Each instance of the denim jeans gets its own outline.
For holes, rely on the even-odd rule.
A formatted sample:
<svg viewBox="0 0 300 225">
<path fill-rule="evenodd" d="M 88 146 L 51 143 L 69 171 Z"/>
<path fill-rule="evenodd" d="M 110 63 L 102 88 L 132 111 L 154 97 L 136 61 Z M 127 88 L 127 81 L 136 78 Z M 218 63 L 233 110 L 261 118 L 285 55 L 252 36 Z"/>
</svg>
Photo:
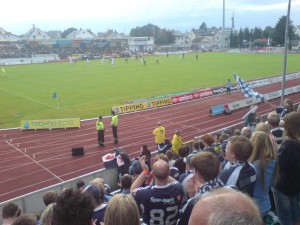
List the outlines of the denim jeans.
<svg viewBox="0 0 300 225">
<path fill-rule="evenodd" d="M 295 224 L 300 222 L 300 194 L 299 192 L 296 196 L 290 197 L 285 195 L 276 189 L 277 188 L 272 187 L 272 190 L 273 194 L 278 217 L 281 224 L 282 225 L 290 225 Z"/>
</svg>

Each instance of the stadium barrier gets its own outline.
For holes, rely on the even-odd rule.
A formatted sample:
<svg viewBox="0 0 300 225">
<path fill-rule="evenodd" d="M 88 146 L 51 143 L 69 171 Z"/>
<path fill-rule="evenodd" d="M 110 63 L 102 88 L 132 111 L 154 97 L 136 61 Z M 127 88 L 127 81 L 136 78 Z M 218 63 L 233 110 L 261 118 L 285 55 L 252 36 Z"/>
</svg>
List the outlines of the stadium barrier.
<svg viewBox="0 0 300 225">
<path fill-rule="evenodd" d="M 116 112 L 120 114 L 133 112 L 161 107 L 190 101 L 215 95 L 226 93 L 226 89 L 223 85 L 219 87 L 188 91 L 179 93 L 175 93 L 164 96 L 152 97 L 154 98 L 130 101 L 122 105 L 113 106 L 111 110 Z M 282 82 L 282 76 L 276 76 L 268 78 L 250 81 L 246 82 L 251 88 L 264 86 L 276 83 Z M 222 105 L 218 106 L 220 107 L 214 106 L 210 109 L 210 114 L 215 115 L 223 113 L 224 109 L 221 113 Z M 286 76 L 286 80 L 300 79 L 300 72 L 295 73 L 287 74 Z M 232 85 L 231 90 L 236 91 L 240 89 L 240 87 L 237 83 L 236 85 Z M 234 109 L 236 106 L 230 104 L 229 109 L 230 110 Z"/>
<path fill-rule="evenodd" d="M 118 188 L 118 179 L 117 181 L 118 174 L 117 169 L 102 169 L 91 173 L 62 182 L 61 183 L 44 188 L 9 200 L 4 202 L 0 203 L 0 213 L 4 205 L 10 202 L 16 203 L 22 211 L 22 213 L 28 213 L 32 212 L 41 213 L 45 208 L 43 200 L 43 196 L 47 191 L 51 190 L 55 191 L 59 193 L 65 188 L 72 188 L 76 189 L 76 182 L 79 180 L 83 180 L 86 184 L 90 181 L 95 178 L 100 177 L 104 178 L 106 184 L 107 184 L 114 190 Z M 0 217 L 0 224 L 2 224 L 2 220 Z"/>
</svg>

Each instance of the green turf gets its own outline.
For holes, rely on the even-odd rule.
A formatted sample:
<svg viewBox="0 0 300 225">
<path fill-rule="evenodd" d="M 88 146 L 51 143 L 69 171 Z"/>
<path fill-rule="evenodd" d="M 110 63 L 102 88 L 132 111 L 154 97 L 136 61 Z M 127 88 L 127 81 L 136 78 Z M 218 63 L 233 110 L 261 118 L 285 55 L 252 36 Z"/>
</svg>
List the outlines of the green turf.
<svg viewBox="0 0 300 225">
<path fill-rule="evenodd" d="M 87 64 L 84 60 L 72 66 L 69 62 L 10 66 L 5 66 L 7 77 L 0 76 L 0 100 L 1 104 L 0 119 L 0 128 L 16 127 L 20 126 L 20 120 L 31 119 L 42 119 L 76 117 L 83 119 L 96 117 L 100 115 L 109 115 L 111 107 L 121 104 L 125 101 L 156 96 L 193 89 L 224 85 L 228 78 L 234 79 L 231 73 L 235 72 L 245 80 L 265 77 L 282 74 L 283 54 L 256 54 L 234 53 L 201 53 L 197 62 L 194 54 L 186 54 L 184 59 L 180 59 L 179 55 L 159 56 L 160 65 L 155 65 L 156 57 L 145 57 L 147 65 L 143 66 L 138 59 L 125 64 L 125 59 L 116 59 L 114 68 L 108 64 L 108 60 L 102 65 L 99 60 L 94 60 Z M 300 71 L 300 54 L 288 55 L 287 72 Z M 58 95 L 58 99 L 60 108 L 58 110 L 56 99 L 52 99 L 52 95 L 55 91 Z"/>
</svg>

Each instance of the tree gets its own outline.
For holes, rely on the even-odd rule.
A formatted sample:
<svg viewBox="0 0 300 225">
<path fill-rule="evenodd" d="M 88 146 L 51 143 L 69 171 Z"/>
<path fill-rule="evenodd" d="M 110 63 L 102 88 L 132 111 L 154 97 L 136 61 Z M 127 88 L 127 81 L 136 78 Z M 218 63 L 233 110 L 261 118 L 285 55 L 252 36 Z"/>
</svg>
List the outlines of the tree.
<svg viewBox="0 0 300 225">
<path fill-rule="evenodd" d="M 201 30 L 206 31 L 207 30 L 207 26 L 205 22 L 202 22 L 202 23 L 199 28 Z"/>
<path fill-rule="evenodd" d="M 244 40 L 250 41 L 251 37 L 251 35 L 248 27 L 247 26 L 244 30 Z"/>
<path fill-rule="evenodd" d="M 255 27 L 253 31 L 253 40 L 260 39 L 263 37 L 263 32 L 261 28 L 259 27 Z"/>
<path fill-rule="evenodd" d="M 238 46 L 238 36 L 236 32 L 231 31 L 230 36 L 230 48 L 237 48 Z"/>
<path fill-rule="evenodd" d="M 152 24 L 150 24 L 140 27 L 138 27 L 131 29 L 130 34 L 130 36 L 139 37 L 146 37 L 153 36 L 154 38 L 155 44 L 170 44 L 174 43 L 175 40 L 175 36 L 174 36 L 172 31 L 169 31 L 165 29 L 161 29 L 157 26 Z"/>
<path fill-rule="evenodd" d="M 67 28 L 69 29 L 65 30 L 61 33 L 61 37 L 64 38 L 65 38 L 71 33 L 75 30 L 76 30 L 78 29 L 71 27 L 73 28 Z"/>
<path fill-rule="evenodd" d="M 272 26 L 269 26 L 265 27 L 265 28 L 263 32 L 263 37 L 266 38 L 271 38 L 272 37 L 274 32 L 274 28 L 270 27 Z"/>
<path fill-rule="evenodd" d="M 272 38 L 273 38 L 273 44 L 275 45 L 279 45 L 283 46 L 285 42 L 285 36 L 286 22 L 287 18 L 286 16 L 282 16 L 278 21 L 275 27 Z M 294 40 L 296 37 L 293 24 L 292 21 L 289 21 L 288 33 L 289 39 L 290 40 Z"/>
<path fill-rule="evenodd" d="M 243 31 L 241 27 L 238 35 L 238 43 L 239 47 L 242 47 L 243 45 L 244 36 L 244 32 Z"/>
</svg>

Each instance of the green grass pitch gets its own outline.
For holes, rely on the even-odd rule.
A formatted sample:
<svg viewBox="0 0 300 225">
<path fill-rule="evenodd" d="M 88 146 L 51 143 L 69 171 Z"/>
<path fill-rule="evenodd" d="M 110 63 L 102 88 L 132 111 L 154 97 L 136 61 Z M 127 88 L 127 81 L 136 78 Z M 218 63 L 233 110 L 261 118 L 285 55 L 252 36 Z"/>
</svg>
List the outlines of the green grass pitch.
<svg viewBox="0 0 300 225">
<path fill-rule="evenodd" d="M 5 66 L 6 76 L 0 76 L 0 100 L 1 104 L 0 117 L 0 128 L 20 127 L 20 120 L 71 118 L 78 117 L 82 119 L 94 118 L 100 115 L 110 115 L 111 106 L 120 105 L 125 101 L 156 96 L 193 89 L 224 85 L 228 78 L 235 82 L 231 73 L 235 72 L 246 81 L 253 79 L 283 74 L 283 54 L 277 54 L 218 53 L 200 53 L 198 61 L 196 61 L 196 54 L 186 54 L 184 59 L 180 59 L 179 55 L 159 56 L 159 65 L 155 65 L 156 57 L 145 57 L 147 63 L 145 67 L 139 60 L 129 59 L 127 65 L 124 58 L 115 59 L 115 66 L 109 65 L 107 59 L 103 65 L 99 60 L 91 60 L 89 64 L 84 61 L 80 61 L 73 65 L 68 62 L 9 66 Z M 293 72 L 300 71 L 300 54 L 290 54 L 287 59 L 287 72 Z M 57 99 L 51 98 L 55 91 L 58 96 L 59 110 L 57 106 Z"/>
</svg>

